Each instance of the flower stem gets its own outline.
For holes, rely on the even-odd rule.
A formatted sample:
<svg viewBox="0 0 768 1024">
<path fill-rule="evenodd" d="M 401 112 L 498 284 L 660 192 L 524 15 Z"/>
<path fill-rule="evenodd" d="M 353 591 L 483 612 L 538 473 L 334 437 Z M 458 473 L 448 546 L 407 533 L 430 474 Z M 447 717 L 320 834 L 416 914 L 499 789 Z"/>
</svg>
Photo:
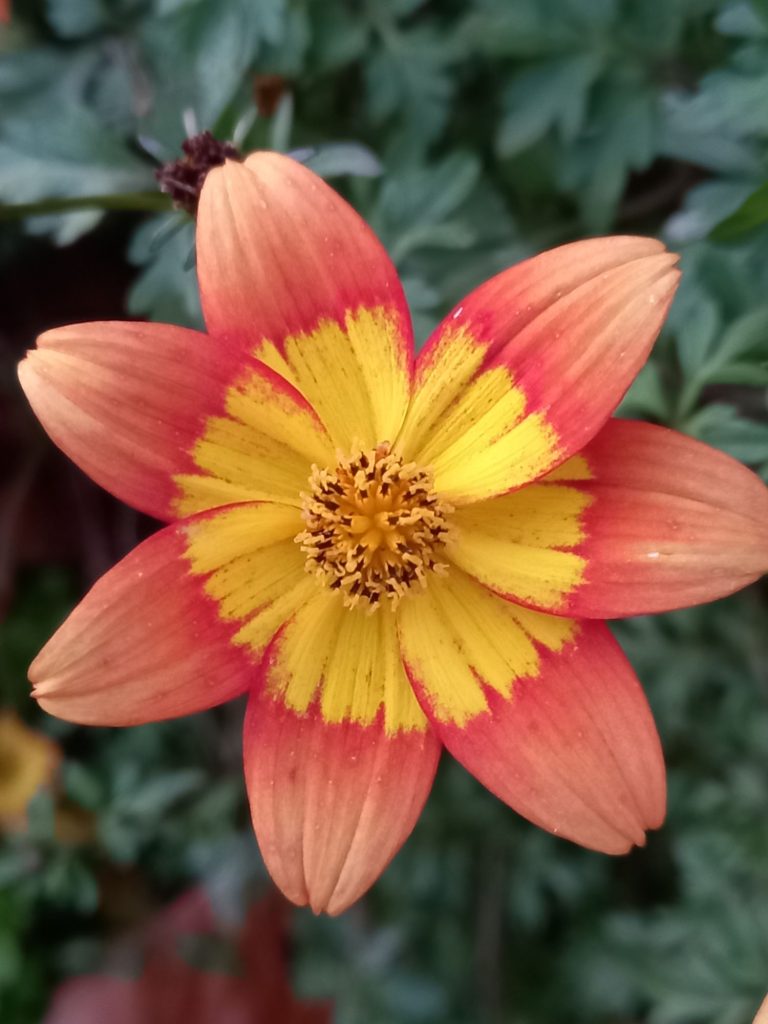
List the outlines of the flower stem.
<svg viewBox="0 0 768 1024">
<path fill-rule="evenodd" d="M 158 192 L 139 192 L 121 194 L 66 197 L 55 197 L 30 203 L 10 204 L 0 204 L 0 220 L 9 220 L 35 216 L 69 212 L 89 209 L 120 210 L 132 212 L 153 212 L 170 210 L 172 206 L 170 198 Z"/>
</svg>

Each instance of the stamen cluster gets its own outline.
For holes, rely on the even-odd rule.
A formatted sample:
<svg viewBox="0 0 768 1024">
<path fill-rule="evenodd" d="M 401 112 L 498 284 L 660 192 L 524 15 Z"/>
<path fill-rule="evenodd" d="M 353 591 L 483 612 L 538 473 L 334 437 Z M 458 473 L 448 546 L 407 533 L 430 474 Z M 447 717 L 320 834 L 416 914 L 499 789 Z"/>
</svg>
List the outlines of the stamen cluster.
<svg viewBox="0 0 768 1024">
<path fill-rule="evenodd" d="M 155 173 L 161 191 L 170 195 L 176 206 L 194 216 L 196 215 L 200 194 L 207 175 L 213 168 L 223 165 L 227 159 L 240 160 L 242 156 L 232 143 L 218 141 L 210 131 L 205 131 L 185 140 L 182 144 L 183 158 L 162 165 Z"/>
<path fill-rule="evenodd" d="M 391 452 L 389 443 L 381 443 L 373 450 L 357 450 L 349 457 L 340 455 L 338 465 L 333 469 L 313 467 L 310 479 L 310 491 L 302 495 L 302 515 L 307 528 L 294 539 L 307 555 L 306 569 L 332 590 L 341 591 L 345 605 L 351 608 L 363 603 L 370 612 L 387 602 L 393 608 L 415 583 L 425 588 L 428 572 L 446 573 L 448 566 L 439 557 L 448 535 L 447 518 L 454 509 L 435 495 L 429 472 Z"/>
</svg>

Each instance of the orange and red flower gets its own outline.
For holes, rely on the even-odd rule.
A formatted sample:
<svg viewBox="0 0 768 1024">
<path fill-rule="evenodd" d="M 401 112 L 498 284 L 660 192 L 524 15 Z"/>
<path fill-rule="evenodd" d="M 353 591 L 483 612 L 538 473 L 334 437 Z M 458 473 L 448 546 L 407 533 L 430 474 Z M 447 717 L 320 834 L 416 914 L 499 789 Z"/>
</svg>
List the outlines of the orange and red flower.
<svg viewBox="0 0 768 1024">
<path fill-rule="evenodd" d="M 327 1004 L 303 1002 L 295 997 L 290 986 L 285 944 L 285 905 L 273 892 L 251 906 L 241 928 L 232 935 L 219 924 L 204 889 L 194 889 L 182 896 L 155 919 L 144 938 L 144 964 L 136 977 L 115 973 L 81 975 L 68 980 L 57 989 L 42 1024 L 236 1024 L 330 1024 L 331 1010 Z M 184 958 L 184 943 L 199 938 L 230 940 L 236 962 L 225 967 L 201 969 Z"/>
<path fill-rule="evenodd" d="M 291 900 L 337 914 L 370 886 L 408 836 L 426 800 L 443 745 L 500 798 L 541 827 L 605 853 L 623 853 L 663 821 L 666 785 L 659 739 L 636 677 L 601 619 L 679 607 L 732 593 L 768 570 L 768 491 L 757 477 L 729 457 L 665 428 L 609 418 L 656 340 L 677 284 L 675 258 L 653 239 L 617 237 L 564 245 L 502 273 L 473 292 L 447 317 L 415 360 L 410 318 L 397 273 L 376 238 L 348 205 L 310 171 L 283 156 L 259 153 L 211 171 L 200 197 L 197 232 L 198 272 L 208 335 L 162 324 L 83 324 L 46 332 L 19 369 L 28 398 L 52 439 L 98 482 L 135 507 L 170 522 L 99 581 L 36 659 L 30 671 L 36 697 L 49 712 L 82 723 L 124 725 L 193 712 L 248 692 L 244 762 L 255 830 L 269 871 Z"/>
</svg>

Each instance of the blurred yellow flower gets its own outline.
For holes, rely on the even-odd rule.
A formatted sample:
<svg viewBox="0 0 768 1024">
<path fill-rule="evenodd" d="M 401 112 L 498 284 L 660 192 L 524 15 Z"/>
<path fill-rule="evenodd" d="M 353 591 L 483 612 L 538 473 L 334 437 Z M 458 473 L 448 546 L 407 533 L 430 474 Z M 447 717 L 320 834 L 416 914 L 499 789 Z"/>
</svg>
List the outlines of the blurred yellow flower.
<svg viewBox="0 0 768 1024">
<path fill-rule="evenodd" d="M 17 715 L 11 712 L 0 712 L 0 827 L 13 827 L 23 822 L 30 802 L 38 790 L 52 781 L 60 761 L 61 753 L 57 744 L 43 734 L 26 726 Z"/>
</svg>

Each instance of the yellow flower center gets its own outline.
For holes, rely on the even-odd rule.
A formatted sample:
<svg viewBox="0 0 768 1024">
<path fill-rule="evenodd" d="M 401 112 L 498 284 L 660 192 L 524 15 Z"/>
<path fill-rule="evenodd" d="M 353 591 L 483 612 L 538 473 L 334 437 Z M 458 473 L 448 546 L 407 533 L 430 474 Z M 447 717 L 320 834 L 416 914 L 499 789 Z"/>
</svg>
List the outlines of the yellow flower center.
<svg viewBox="0 0 768 1024">
<path fill-rule="evenodd" d="M 385 442 L 370 450 L 357 449 L 348 457 L 340 455 L 337 467 L 330 469 L 313 466 L 309 492 L 302 495 L 302 516 L 307 527 L 295 539 L 307 556 L 306 569 L 317 576 L 322 584 L 342 594 L 345 605 L 351 608 L 362 602 L 370 612 L 387 602 L 393 609 L 413 585 L 426 586 L 429 572 L 446 573 L 448 565 L 439 558 L 447 537 L 447 519 L 453 509 L 434 493 L 430 472 L 412 463 L 405 463 Z"/>
</svg>

